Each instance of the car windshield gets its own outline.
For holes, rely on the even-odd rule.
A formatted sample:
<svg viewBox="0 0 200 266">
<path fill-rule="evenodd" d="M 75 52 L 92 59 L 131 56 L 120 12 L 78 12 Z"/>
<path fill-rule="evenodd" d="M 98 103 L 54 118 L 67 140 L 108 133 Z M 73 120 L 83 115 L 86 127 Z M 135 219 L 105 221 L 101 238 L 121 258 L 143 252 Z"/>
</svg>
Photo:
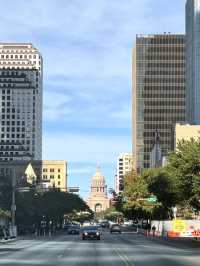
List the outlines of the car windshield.
<svg viewBox="0 0 200 266">
<path fill-rule="evenodd" d="M 98 230 L 98 227 L 96 226 L 88 226 L 83 228 L 85 230 Z"/>
</svg>

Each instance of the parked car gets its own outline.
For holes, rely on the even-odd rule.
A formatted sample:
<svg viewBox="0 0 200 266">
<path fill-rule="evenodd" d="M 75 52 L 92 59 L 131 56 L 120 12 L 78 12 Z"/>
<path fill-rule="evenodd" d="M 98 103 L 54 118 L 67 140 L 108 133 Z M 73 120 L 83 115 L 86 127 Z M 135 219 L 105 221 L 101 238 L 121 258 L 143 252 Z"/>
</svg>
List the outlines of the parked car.
<svg viewBox="0 0 200 266">
<path fill-rule="evenodd" d="M 80 226 L 78 225 L 73 225 L 69 227 L 67 231 L 69 235 L 70 234 L 79 234 L 80 230 Z"/>
<path fill-rule="evenodd" d="M 95 239 L 100 240 L 101 238 L 101 232 L 99 228 L 100 227 L 94 226 L 85 226 L 87 227 L 83 227 L 82 230 L 81 237 L 82 235 L 82 240 L 89 239 Z"/>
<path fill-rule="evenodd" d="M 111 225 L 110 229 L 110 233 L 116 233 L 114 232 L 121 233 L 121 229 L 120 225 L 116 224 L 112 224 L 114 225 Z"/>
</svg>

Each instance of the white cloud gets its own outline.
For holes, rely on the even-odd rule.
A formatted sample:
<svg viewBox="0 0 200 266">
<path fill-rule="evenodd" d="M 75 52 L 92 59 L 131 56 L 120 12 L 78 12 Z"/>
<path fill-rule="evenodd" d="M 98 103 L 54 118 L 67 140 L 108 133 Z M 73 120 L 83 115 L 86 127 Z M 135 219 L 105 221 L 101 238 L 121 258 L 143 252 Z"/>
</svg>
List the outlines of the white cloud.
<svg viewBox="0 0 200 266">
<path fill-rule="evenodd" d="M 69 107 L 69 103 L 71 100 L 71 98 L 65 93 L 61 93 L 49 91 L 44 91 L 44 120 L 47 121 L 57 120 L 63 118 L 71 113 L 71 109 Z"/>
<path fill-rule="evenodd" d="M 92 175 L 92 174 L 94 171 L 94 167 L 89 167 L 87 166 L 83 167 L 77 166 L 74 168 L 69 168 L 68 173 L 69 175 L 80 174 L 85 174 Z"/>
<path fill-rule="evenodd" d="M 108 135 L 99 135 L 85 134 L 80 132 L 80 134 L 71 134 L 59 133 L 45 134 L 44 138 L 43 147 L 43 159 L 61 159 L 66 160 L 71 162 L 100 163 L 98 164 L 113 163 L 119 154 L 124 151 L 131 150 L 131 141 L 130 136 L 119 136 L 115 135 L 110 136 Z"/>
<path fill-rule="evenodd" d="M 130 122 L 131 120 L 131 106 L 127 103 L 122 106 L 122 108 L 119 104 L 119 108 L 116 110 L 110 113 L 109 116 L 112 118 L 120 120 L 118 121 L 123 121 Z"/>
</svg>

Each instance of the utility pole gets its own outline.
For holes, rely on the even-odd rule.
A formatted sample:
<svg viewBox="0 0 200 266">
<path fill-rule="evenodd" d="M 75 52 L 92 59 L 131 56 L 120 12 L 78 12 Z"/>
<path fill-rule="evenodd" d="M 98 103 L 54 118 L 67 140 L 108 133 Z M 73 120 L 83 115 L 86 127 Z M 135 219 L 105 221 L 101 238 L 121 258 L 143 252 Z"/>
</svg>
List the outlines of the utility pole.
<svg viewBox="0 0 200 266">
<path fill-rule="evenodd" d="M 15 218 L 16 206 L 15 199 L 16 183 L 16 177 L 15 168 L 13 168 L 12 179 L 12 198 L 11 213 L 11 225 L 12 229 L 11 227 L 12 236 L 15 237 L 16 237 L 17 233 L 16 231 Z"/>
</svg>

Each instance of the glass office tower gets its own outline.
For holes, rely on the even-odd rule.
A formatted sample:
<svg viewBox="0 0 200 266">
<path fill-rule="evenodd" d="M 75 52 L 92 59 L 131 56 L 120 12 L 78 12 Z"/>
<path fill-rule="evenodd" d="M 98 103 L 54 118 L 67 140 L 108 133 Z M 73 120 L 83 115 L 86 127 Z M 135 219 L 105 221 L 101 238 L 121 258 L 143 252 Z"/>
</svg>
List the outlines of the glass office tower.
<svg viewBox="0 0 200 266">
<path fill-rule="evenodd" d="M 191 124 L 200 124 L 200 0 L 187 0 L 186 5 L 186 63 L 187 61 L 186 68 L 186 120 Z"/>
<path fill-rule="evenodd" d="M 166 155 L 173 149 L 174 131 L 175 123 L 185 121 L 185 35 L 164 34 L 162 35 L 137 35 L 135 47 L 133 53 L 133 93 L 132 97 L 133 105 L 133 152 L 136 159 L 136 167 L 139 172 L 143 168 L 150 168 L 150 154 L 153 149 L 156 131 L 160 137 L 160 144 L 162 151 L 162 156 Z"/>
</svg>

